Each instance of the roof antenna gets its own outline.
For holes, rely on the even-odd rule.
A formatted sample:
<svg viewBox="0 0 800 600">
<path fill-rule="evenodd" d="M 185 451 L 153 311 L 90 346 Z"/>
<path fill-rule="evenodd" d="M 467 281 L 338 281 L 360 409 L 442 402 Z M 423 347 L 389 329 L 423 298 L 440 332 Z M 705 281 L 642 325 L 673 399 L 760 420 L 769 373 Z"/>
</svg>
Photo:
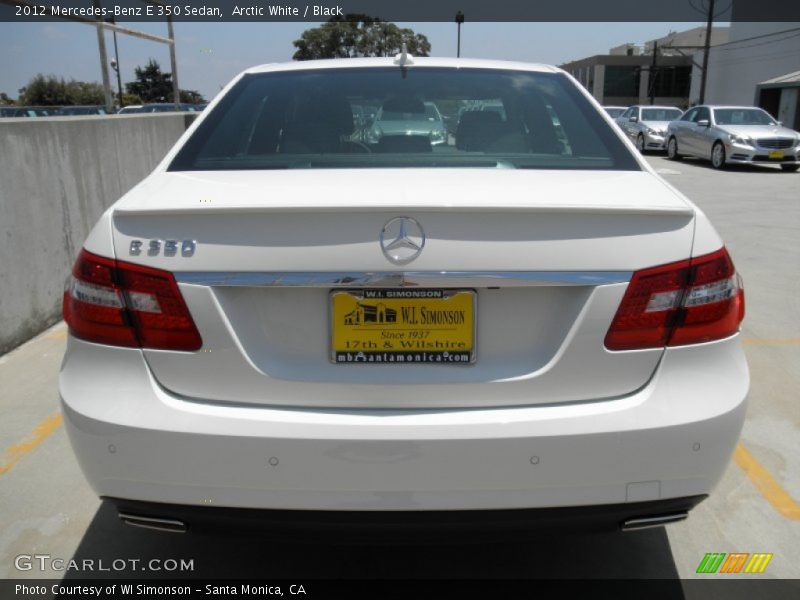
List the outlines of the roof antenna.
<svg viewBox="0 0 800 600">
<path fill-rule="evenodd" d="M 400 66 L 401 76 L 404 80 L 407 77 L 408 71 L 407 67 L 414 64 L 412 57 L 407 50 L 407 46 L 406 42 L 402 42 L 401 49 L 401 53 L 396 55 L 394 62 L 395 64 Z"/>
<path fill-rule="evenodd" d="M 414 64 L 412 57 L 407 50 L 407 45 L 404 41 L 401 46 L 401 53 L 395 56 L 394 64 L 404 67 Z"/>
</svg>

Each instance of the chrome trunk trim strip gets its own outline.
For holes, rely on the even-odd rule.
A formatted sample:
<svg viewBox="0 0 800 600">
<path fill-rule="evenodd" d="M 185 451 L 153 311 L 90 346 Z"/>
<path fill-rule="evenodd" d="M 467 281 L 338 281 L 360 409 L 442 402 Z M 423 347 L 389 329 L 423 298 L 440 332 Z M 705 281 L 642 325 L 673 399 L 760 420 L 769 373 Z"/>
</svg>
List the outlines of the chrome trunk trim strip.
<svg viewBox="0 0 800 600">
<path fill-rule="evenodd" d="M 384 271 L 369 272 L 178 272 L 174 274 L 179 283 L 213 286 L 353 288 L 364 287 L 507 287 L 564 286 L 593 286 L 629 282 L 633 273 L 629 271 Z"/>
</svg>

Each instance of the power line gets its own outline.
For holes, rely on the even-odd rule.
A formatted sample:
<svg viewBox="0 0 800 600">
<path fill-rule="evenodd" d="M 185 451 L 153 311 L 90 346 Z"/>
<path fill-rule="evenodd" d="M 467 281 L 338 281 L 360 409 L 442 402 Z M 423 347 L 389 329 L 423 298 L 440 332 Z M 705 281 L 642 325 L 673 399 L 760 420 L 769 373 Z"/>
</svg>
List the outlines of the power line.
<svg viewBox="0 0 800 600">
<path fill-rule="evenodd" d="M 749 56 L 741 58 L 737 58 L 716 63 L 715 66 L 737 64 L 743 62 L 760 62 L 753 59 L 776 58 L 786 56 L 792 56 L 795 54 L 792 52 L 777 52 L 775 53 L 765 54 L 753 56 Z"/>
<path fill-rule="evenodd" d="M 773 32 L 736 40 L 712 45 L 711 49 L 724 51 L 738 49 L 736 48 L 726 48 L 726 46 L 730 46 L 757 39 L 762 39 L 766 37 L 770 37 L 787 33 L 800 32 L 800 27 L 797 27 L 777 32 Z M 703 46 L 681 46 L 663 45 L 662 49 L 693 49 L 700 50 Z M 647 40 L 642 42 L 633 42 L 634 45 L 643 46 L 656 40 Z M 772 40 L 768 42 L 764 42 L 764 45 L 770 43 L 781 41 L 789 37 L 778 40 Z M 756 44 L 745 47 L 752 47 L 763 44 Z M 660 40 L 670 37 L 665 35 L 664 38 L 657 38 Z"/>
<path fill-rule="evenodd" d="M 737 50 L 762 46 L 783 41 L 789 39 L 800 36 L 800 27 L 792 30 L 788 30 L 789 32 L 793 31 L 798 32 L 779 39 L 766 41 L 764 42 L 731 48 L 731 47 L 720 48 L 721 45 L 711 47 L 715 50 L 726 51 Z M 749 39 L 757 39 L 755 38 L 750 38 L 746 40 L 738 40 L 731 43 L 735 44 L 744 41 L 749 41 Z M 757 36 L 761 38 L 765 36 Z M 777 34 L 769 34 L 772 35 L 779 35 Z"/>
<path fill-rule="evenodd" d="M 697 12 L 704 15 L 704 16 L 708 14 L 709 10 L 707 3 L 701 0 L 700 7 L 696 6 L 693 0 L 688 0 L 689 5 Z M 732 6 L 733 0 L 727 4 L 728 5 L 721 9 L 715 12 L 713 16 L 716 17 L 725 13 L 730 10 Z"/>
</svg>

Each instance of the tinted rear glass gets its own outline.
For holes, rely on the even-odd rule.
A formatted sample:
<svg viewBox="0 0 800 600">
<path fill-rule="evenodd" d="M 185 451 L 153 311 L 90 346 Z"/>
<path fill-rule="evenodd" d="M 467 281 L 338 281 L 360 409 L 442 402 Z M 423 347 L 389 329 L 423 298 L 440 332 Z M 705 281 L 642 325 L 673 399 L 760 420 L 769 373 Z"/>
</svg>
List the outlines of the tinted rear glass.
<svg viewBox="0 0 800 600">
<path fill-rule="evenodd" d="M 675 109 L 642 109 L 641 113 L 642 115 L 641 121 L 670 121 L 675 120 L 681 117 L 682 111 Z"/>
<path fill-rule="evenodd" d="M 409 167 L 456 167 L 641 170 L 638 164 L 610 126 L 564 74 L 503 70 L 414 67 L 403 70 L 397 67 L 302 70 L 248 75 L 242 78 L 214 108 L 173 160 L 169 170 Z"/>
<path fill-rule="evenodd" d="M 766 112 L 756 109 L 714 109 L 715 120 L 718 125 L 772 125 L 776 123 Z"/>
</svg>

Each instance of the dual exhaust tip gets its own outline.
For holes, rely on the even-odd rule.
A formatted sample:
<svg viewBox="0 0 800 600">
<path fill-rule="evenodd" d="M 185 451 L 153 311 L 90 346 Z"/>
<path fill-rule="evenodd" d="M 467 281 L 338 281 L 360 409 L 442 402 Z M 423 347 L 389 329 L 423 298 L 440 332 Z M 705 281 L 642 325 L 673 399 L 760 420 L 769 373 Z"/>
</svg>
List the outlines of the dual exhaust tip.
<svg viewBox="0 0 800 600">
<path fill-rule="evenodd" d="M 188 527 L 185 522 L 177 519 L 148 516 L 119 512 L 119 517 L 124 524 L 136 527 L 173 533 L 187 533 Z M 665 514 L 649 516 L 641 516 L 625 520 L 620 525 L 621 531 L 634 531 L 643 529 L 659 527 L 685 520 L 688 516 L 688 511 L 679 511 Z"/>
<path fill-rule="evenodd" d="M 679 511 L 671 513 L 652 516 L 644 516 L 627 519 L 621 523 L 620 528 L 623 531 L 632 531 L 651 528 L 658 527 L 685 520 L 688 516 L 688 511 Z"/>
<path fill-rule="evenodd" d="M 188 528 L 186 523 L 176 519 L 137 515 L 123 512 L 119 512 L 118 516 L 124 524 L 136 527 L 174 533 L 186 533 Z"/>
</svg>

